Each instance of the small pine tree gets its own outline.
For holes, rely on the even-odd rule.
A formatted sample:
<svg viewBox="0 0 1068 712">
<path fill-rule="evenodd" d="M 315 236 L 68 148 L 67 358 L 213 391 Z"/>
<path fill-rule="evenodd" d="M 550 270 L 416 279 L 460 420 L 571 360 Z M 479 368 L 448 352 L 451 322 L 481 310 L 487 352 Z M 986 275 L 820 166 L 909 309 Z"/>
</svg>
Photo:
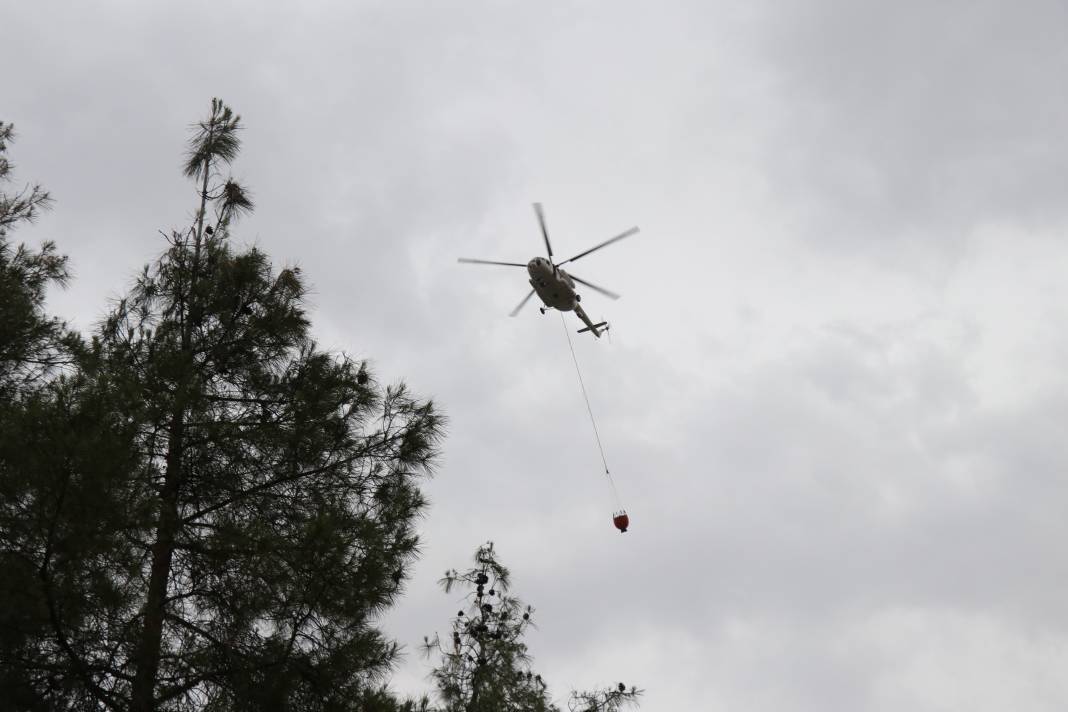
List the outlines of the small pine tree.
<svg viewBox="0 0 1068 712">
<path fill-rule="evenodd" d="M 554 710 L 545 684 L 540 675 L 532 671 L 523 635 L 533 623 L 533 609 L 509 594 L 509 571 L 497 559 L 493 544 L 489 542 L 478 549 L 475 555 L 475 566 L 462 573 L 451 570 L 439 581 L 447 594 L 458 587 L 468 591 L 466 609 L 461 609 L 452 620 L 451 638 L 443 643 L 438 637 L 424 640 L 427 655 L 438 652 L 442 661 L 433 673 L 445 712 L 505 712 L 511 710 L 527 710 L 534 712 Z"/>
<path fill-rule="evenodd" d="M 439 662 L 433 673 L 442 705 L 439 712 L 558 712 L 549 695 L 547 685 L 540 675 L 534 672 L 523 636 L 533 624 L 534 609 L 509 593 L 509 571 L 498 559 L 492 542 L 488 542 L 476 551 L 473 567 L 463 572 L 449 570 L 439 582 L 447 594 L 458 588 L 465 591 L 466 605 L 451 620 L 451 637 L 443 642 L 439 636 L 424 638 L 424 650 L 428 656 L 438 655 Z M 621 682 L 618 688 L 589 692 L 572 691 L 568 705 L 573 711 L 616 712 L 627 704 L 636 704 L 641 691 L 631 687 L 629 691 Z"/>
</svg>

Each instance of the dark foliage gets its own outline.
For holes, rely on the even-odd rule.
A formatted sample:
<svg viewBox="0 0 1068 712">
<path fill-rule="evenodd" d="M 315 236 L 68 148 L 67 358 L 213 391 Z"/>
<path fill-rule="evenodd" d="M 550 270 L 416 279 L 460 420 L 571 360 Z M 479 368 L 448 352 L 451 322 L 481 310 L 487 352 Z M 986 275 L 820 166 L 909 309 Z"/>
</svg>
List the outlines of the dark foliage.
<svg viewBox="0 0 1068 712">
<path fill-rule="evenodd" d="M 440 712 L 558 712 L 549 695 L 546 682 L 533 671 L 523 636 L 534 623 L 534 609 L 510 594 L 509 570 L 498 560 L 492 541 L 476 550 L 473 567 L 463 572 L 448 570 L 440 582 L 447 594 L 457 588 L 465 592 L 465 606 L 452 618 L 450 638 L 444 641 L 439 636 L 425 640 L 425 653 L 438 656 L 439 662 L 433 674 L 441 701 Z M 636 704 L 641 691 L 621 684 L 617 687 L 600 691 L 570 693 L 569 708 L 574 712 L 616 712 L 625 705 Z"/>
<path fill-rule="evenodd" d="M 400 709 L 379 684 L 396 656 L 396 645 L 378 630 L 375 618 L 394 601 L 417 546 L 414 523 L 425 505 L 418 486 L 431 467 L 443 423 L 431 404 L 414 399 L 403 385 L 381 387 L 365 364 L 319 350 L 309 337 L 302 278 L 298 268 L 275 270 L 262 252 L 230 247 L 233 220 L 253 207 L 244 190 L 222 172 L 237 154 L 240 119 L 216 99 L 208 119 L 197 125 L 185 173 L 198 180 L 199 207 L 191 227 L 168 236 L 169 247 L 111 312 L 90 345 L 80 350 L 76 372 L 48 381 L 31 395 L 17 421 L 0 430 L 0 486 L 3 498 L 0 550 L 7 575 L 0 593 L 11 606 L 3 613 L 3 675 L 23 709 L 194 710 L 305 710 Z"/>
<path fill-rule="evenodd" d="M 53 243 L 45 241 L 38 250 L 22 244 L 14 246 L 8 241 L 8 233 L 19 224 L 33 221 L 41 211 L 50 207 L 51 197 L 38 185 L 25 187 L 12 194 L 0 189 L 0 405 L 17 398 L 27 389 L 33 387 L 54 371 L 56 367 L 68 363 L 71 338 L 61 321 L 44 313 L 45 292 L 50 285 L 64 286 L 69 278 L 66 258 L 58 254 Z M 11 172 L 13 168 L 6 155 L 7 149 L 14 136 L 14 126 L 0 122 L 0 187 L 12 182 Z"/>
</svg>

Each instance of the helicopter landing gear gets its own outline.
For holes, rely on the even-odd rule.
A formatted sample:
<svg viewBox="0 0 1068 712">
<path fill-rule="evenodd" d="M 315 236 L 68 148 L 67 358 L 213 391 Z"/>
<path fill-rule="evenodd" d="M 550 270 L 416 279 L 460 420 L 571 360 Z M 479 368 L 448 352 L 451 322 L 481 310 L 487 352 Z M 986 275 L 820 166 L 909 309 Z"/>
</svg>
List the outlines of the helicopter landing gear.
<svg viewBox="0 0 1068 712">
<path fill-rule="evenodd" d="M 546 308 L 544 307 L 539 307 L 539 309 L 542 315 L 544 315 L 546 312 Z"/>
</svg>

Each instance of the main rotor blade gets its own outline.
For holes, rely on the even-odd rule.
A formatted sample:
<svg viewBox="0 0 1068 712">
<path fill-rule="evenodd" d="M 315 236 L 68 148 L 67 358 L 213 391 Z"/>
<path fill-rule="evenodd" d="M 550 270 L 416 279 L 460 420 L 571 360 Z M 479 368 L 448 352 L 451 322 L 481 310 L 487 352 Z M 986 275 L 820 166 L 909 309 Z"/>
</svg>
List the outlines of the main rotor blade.
<svg viewBox="0 0 1068 712">
<path fill-rule="evenodd" d="M 477 264 L 498 265 L 509 266 L 526 267 L 527 265 L 520 263 L 493 261 L 470 258 L 458 258 L 458 262 L 462 263 Z"/>
<path fill-rule="evenodd" d="M 598 286 L 591 283 L 578 277 L 570 272 L 566 272 L 574 281 L 584 285 L 612 299 L 618 299 L 620 295 Z"/>
<path fill-rule="evenodd" d="M 515 308 L 509 315 L 511 317 L 515 317 L 536 291 L 532 289 Z"/>
<path fill-rule="evenodd" d="M 548 235 L 542 207 L 540 203 L 534 203 L 534 208 L 538 218 L 550 261 L 552 263 L 553 254 Z"/>
<path fill-rule="evenodd" d="M 639 227 L 633 227 L 619 235 L 597 245 L 556 265 L 558 267 L 581 258 L 591 253 L 609 245 L 639 232 Z"/>
</svg>

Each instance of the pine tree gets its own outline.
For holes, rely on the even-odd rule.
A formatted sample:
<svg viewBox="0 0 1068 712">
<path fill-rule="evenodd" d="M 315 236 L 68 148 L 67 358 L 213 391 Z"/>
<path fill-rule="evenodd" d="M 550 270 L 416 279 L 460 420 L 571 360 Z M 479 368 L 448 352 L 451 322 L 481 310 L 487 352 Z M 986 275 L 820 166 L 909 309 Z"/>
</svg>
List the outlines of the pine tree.
<svg viewBox="0 0 1068 712">
<path fill-rule="evenodd" d="M 37 465 L 42 455 L 56 451 L 51 447 L 37 448 L 40 434 L 50 431 L 60 437 L 70 437 L 56 407 L 53 388 L 57 367 L 70 363 L 77 340 L 58 319 L 45 313 L 44 304 L 48 285 L 64 285 L 68 277 L 65 257 L 59 256 L 53 243 L 47 241 L 38 249 L 9 243 L 8 235 L 16 226 L 33 221 L 52 202 L 47 192 L 37 184 L 12 193 L 0 190 L 0 572 L 0 688 L 5 705 L 14 709 L 47 709 L 56 707 L 45 703 L 38 691 L 54 686 L 47 673 L 50 661 L 40 652 L 52 640 L 48 612 L 58 606 L 62 593 L 57 591 L 47 601 L 38 596 L 40 582 L 52 574 L 33 554 L 47 549 L 54 537 L 30 537 L 25 534 L 47 520 L 48 501 L 37 496 L 43 487 Z M 0 183 L 12 183 L 12 165 L 7 158 L 7 147 L 14 137 L 14 126 L 0 122 Z M 77 599 L 63 602 L 76 616 Z M 64 555 L 53 548 L 48 555 Z"/>
<path fill-rule="evenodd" d="M 26 685 L 49 708 L 137 710 L 389 709 L 392 703 L 379 686 L 398 649 L 376 626 L 376 617 L 395 600 L 418 543 L 413 524 L 425 505 L 418 484 L 432 465 L 443 422 L 431 403 L 414 399 L 403 385 L 379 387 L 365 363 L 319 350 L 310 337 L 299 268 L 274 269 L 262 251 L 232 247 L 231 232 L 239 218 L 253 207 L 248 191 L 228 174 L 240 147 L 240 117 L 215 99 L 208 117 L 196 126 L 184 172 L 196 183 L 197 207 L 190 227 L 170 232 L 167 252 L 144 271 L 79 358 L 79 372 L 56 382 L 41 426 L 21 433 L 34 443 L 36 478 L 10 478 L 13 501 L 28 503 L 5 521 L 4 549 L 18 551 L 32 580 L 38 629 L 16 662 Z"/>
<path fill-rule="evenodd" d="M 516 710 L 547 712 L 554 709 L 548 696 L 547 688 L 540 675 L 533 673 L 523 636 L 532 623 L 533 609 L 509 594 L 509 571 L 497 559 L 493 544 L 489 542 L 476 550 L 474 567 L 461 573 L 454 569 L 446 572 L 440 583 L 447 594 L 458 588 L 468 591 L 466 609 L 460 609 L 452 620 L 451 638 L 443 643 L 438 637 L 425 640 L 427 654 L 438 652 L 441 662 L 433 673 L 445 712 L 505 712 Z"/>
<path fill-rule="evenodd" d="M 14 398 L 25 389 L 40 384 L 56 367 L 68 361 L 65 342 L 69 337 L 62 322 L 44 313 L 45 292 L 49 285 L 65 285 L 69 277 L 65 257 L 58 255 L 54 242 L 44 242 L 37 251 L 23 244 L 12 246 L 8 240 L 8 233 L 18 225 L 31 222 L 52 203 L 51 197 L 40 185 L 34 184 L 12 193 L 0 191 L 0 406 Z M 13 166 L 7 158 L 8 143 L 14 140 L 14 126 L 0 122 L 0 184 L 11 182 Z"/>
<path fill-rule="evenodd" d="M 443 642 L 439 636 L 424 639 L 424 649 L 428 656 L 437 655 L 440 661 L 433 674 L 442 704 L 439 712 L 560 712 L 550 699 L 546 682 L 533 669 L 523 636 L 533 624 L 534 609 L 509 593 L 511 573 L 498 559 L 492 542 L 488 542 L 476 551 L 473 567 L 463 572 L 449 570 L 439 582 L 447 594 L 457 588 L 464 591 L 467 604 L 451 620 L 451 637 Z M 568 707 L 574 712 L 618 712 L 624 705 L 635 704 L 642 691 L 619 683 L 618 687 L 599 691 L 572 691 Z"/>
</svg>

